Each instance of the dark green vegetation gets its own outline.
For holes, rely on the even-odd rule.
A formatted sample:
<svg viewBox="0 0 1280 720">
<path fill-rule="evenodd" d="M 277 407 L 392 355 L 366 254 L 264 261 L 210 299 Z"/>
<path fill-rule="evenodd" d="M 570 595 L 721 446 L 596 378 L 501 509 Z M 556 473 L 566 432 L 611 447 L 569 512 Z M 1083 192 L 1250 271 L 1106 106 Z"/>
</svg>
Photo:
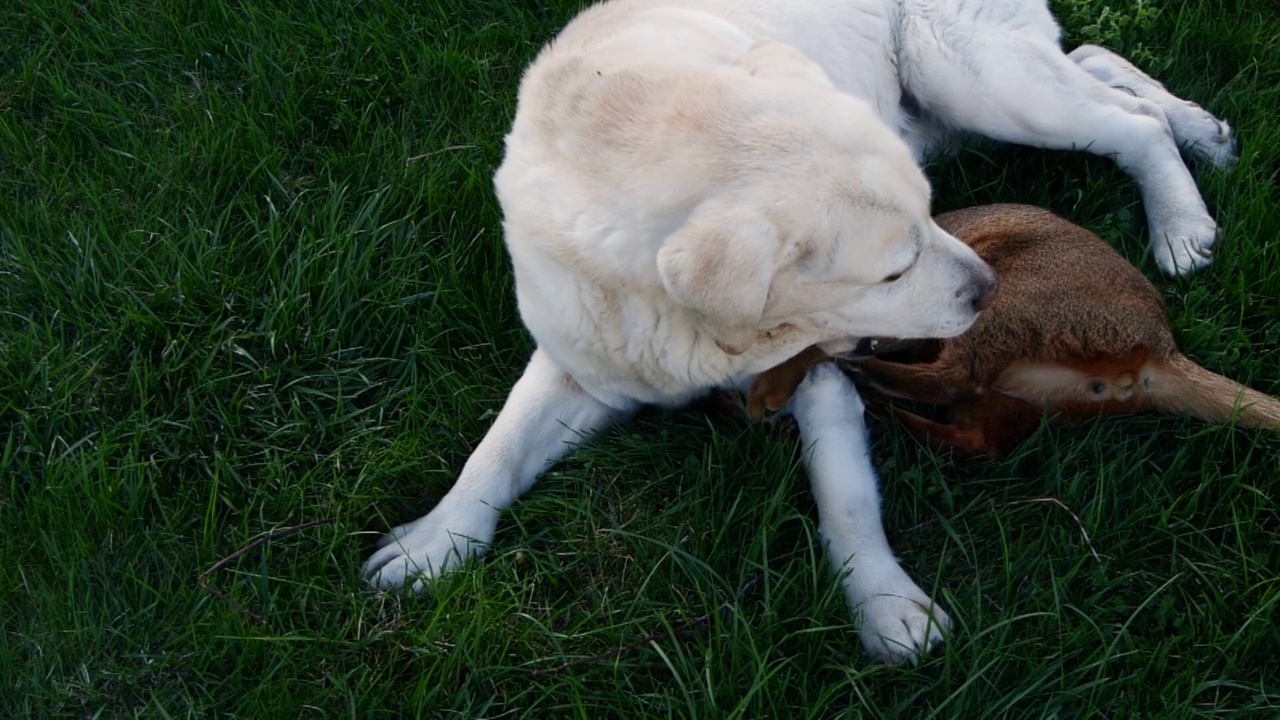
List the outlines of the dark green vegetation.
<svg viewBox="0 0 1280 720">
<path fill-rule="evenodd" d="M 0 717 L 480 717 L 1276 717 L 1280 712 L 1280 478 L 1280 439 L 1167 418 L 1126 419 L 1042 434 L 1001 464 L 941 458 L 888 429 L 875 445 L 886 496 L 886 521 L 906 567 L 958 620 L 953 642 L 915 671 L 867 664 L 839 593 L 813 543 L 814 509 L 792 442 L 690 411 L 650 414 L 563 463 L 503 521 L 493 556 L 417 599 L 375 595 L 356 574 L 377 532 L 422 514 L 446 490 L 532 349 L 517 319 L 491 184 L 522 66 L 575 10 L 577 2 L 192 2 L 84 3 L 44 0 L 8 6 L 0 35 Z M 1226 233 L 1214 267 L 1186 281 L 1158 279 L 1184 350 L 1203 365 L 1280 394 L 1280 121 L 1280 19 L 1259 0 L 1175 0 L 1153 17 L 1132 0 L 1060 2 L 1071 43 L 1093 37 L 1137 55 L 1146 70 L 1235 124 L 1245 145 L 1234 176 L 1202 170 L 1200 184 Z M 1097 231 L 1155 278 L 1135 187 L 1106 159 L 1003 147 L 970 152 L 932 168 L 937 211 L 994 200 L 1039 203 Z M 210 581 L 265 625 L 200 588 L 198 574 L 260 533 L 326 518 L 333 520 L 252 550 Z M 708 624 L 557 673 L 534 672 L 624 646 L 710 613 Z"/>
</svg>

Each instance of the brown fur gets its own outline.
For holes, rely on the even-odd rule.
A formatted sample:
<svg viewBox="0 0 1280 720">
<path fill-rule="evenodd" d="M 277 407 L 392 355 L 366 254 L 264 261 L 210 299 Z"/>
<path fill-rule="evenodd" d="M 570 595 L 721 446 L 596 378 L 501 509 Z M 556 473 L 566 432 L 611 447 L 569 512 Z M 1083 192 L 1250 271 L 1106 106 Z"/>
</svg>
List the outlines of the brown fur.
<svg viewBox="0 0 1280 720">
<path fill-rule="evenodd" d="M 897 407 L 895 413 L 909 431 L 933 444 L 996 456 L 1006 453 L 1036 430 L 1045 412 L 1071 423 L 1104 414 L 1156 412 L 1190 415 L 1204 420 L 1280 430 L 1280 402 L 1197 365 L 1178 352 L 1159 293 L 1138 270 L 1093 233 L 1039 208 L 1017 205 L 989 205 L 957 211 L 936 218 L 941 227 L 965 242 L 995 269 L 1000 283 L 1000 295 L 965 334 L 955 339 L 926 342 L 902 359 L 875 358 L 847 363 L 876 390 L 890 397 L 946 406 L 947 421 L 932 421 Z M 755 418 L 782 407 L 809 368 L 828 357 L 811 349 L 760 376 L 747 396 L 747 409 Z"/>
</svg>

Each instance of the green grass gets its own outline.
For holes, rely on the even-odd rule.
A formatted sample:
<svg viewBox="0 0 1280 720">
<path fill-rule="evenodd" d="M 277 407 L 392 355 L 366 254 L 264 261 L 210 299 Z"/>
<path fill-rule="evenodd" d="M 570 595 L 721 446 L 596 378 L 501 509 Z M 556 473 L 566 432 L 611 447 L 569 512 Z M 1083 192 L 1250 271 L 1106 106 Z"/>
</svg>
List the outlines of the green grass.
<svg viewBox="0 0 1280 720">
<path fill-rule="evenodd" d="M 1280 443 L 1274 435 L 1144 417 L 1043 432 L 1003 463 L 940 457 L 887 429 L 874 446 L 884 481 L 886 522 L 905 567 L 950 610 L 958 625 L 951 643 L 916 670 L 868 664 L 840 593 L 814 545 L 815 510 L 790 440 L 692 411 L 649 414 L 564 462 L 503 520 L 493 555 L 416 598 L 368 592 L 356 573 L 379 531 L 422 514 L 441 496 L 496 412 L 532 348 L 517 318 L 491 183 L 522 68 L 578 3 L 436 2 L 16 2 L 0 29 L 0 717 L 923 717 L 1273 718 L 1280 715 Z M 1212 270 L 1184 281 L 1157 278 L 1135 189 L 1106 159 L 1005 147 L 968 152 L 933 168 L 938 211 L 995 200 L 1043 204 L 1100 232 L 1158 282 L 1185 351 L 1207 366 L 1280 394 L 1280 123 L 1280 21 L 1255 0 L 1174 0 L 1155 19 L 1087 28 L 1091 2 L 1065 0 L 1071 42 L 1101 33 L 1122 50 L 1139 50 L 1152 74 L 1233 122 L 1245 144 L 1236 173 L 1199 172 L 1200 186 L 1226 233 Z M 264 625 L 200 588 L 197 575 L 259 534 L 314 520 L 333 520 L 250 551 L 210 580 Z M 537 672 L 627 646 L 667 630 L 673 635 L 558 672 Z"/>
</svg>

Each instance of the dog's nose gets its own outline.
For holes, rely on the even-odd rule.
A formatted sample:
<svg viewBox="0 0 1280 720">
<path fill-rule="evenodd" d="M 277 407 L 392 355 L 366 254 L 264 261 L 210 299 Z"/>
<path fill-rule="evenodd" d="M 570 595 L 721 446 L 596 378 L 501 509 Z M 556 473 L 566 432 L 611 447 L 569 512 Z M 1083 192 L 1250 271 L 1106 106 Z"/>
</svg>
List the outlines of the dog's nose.
<svg viewBox="0 0 1280 720">
<path fill-rule="evenodd" d="M 974 313 L 980 313 L 996 301 L 996 294 L 1000 289 L 1000 282 L 996 277 L 996 270 L 991 270 L 991 265 L 982 262 L 970 270 L 969 290 L 969 306 L 973 308 Z"/>
<path fill-rule="evenodd" d="M 974 286 L 974 293 L 972 297 L 972 307 L 976 313 L 988 309 L 997 297 L 999 284 L 997 277 L 990 268 L 984 268 L 975 281 Z"/>
</svg>

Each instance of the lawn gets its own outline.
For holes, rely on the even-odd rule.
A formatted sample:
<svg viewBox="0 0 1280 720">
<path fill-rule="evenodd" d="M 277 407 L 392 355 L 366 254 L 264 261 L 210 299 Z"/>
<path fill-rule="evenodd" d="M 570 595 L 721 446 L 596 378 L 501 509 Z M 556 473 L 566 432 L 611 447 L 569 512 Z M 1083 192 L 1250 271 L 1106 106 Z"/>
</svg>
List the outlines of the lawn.
<svg viewBox="0 0 1280 720">
<path fill-rule="evenodd" d="M 373 593 L 357 573 L 379 532 L 424 513 L 446 490 L 532 351 L 517 316 L 492 183 L 522 68 L 578 7 L 577 0 L 370 0 L 334 3 L 16 0 L 0 27 L 0 717 L 213 717 L 1274 718 L 1280 714 L 1280 437 L 1179 419 L 1127 418 L 1041 432 L 1004 462 L 939 456 L 887 426 L 874 444 L 885 493 L 885 521 L 904 566 L 956 619 L 954 638 L 916 669 L 875 666 L 864 658 L 842 595 L 814 543 L 816 512 L 791 439 L 695 410 L 650 413 L 562 463 L 502 520 L 493 554 L 415 598 Z M 1280 18 L 1258 0 L 1058 0 L 1070 45 L 1095 38 L 1129 54 L 1174 91 L 1231 120 L 1244 142 L 1235 174 L 1198 169 L 1199 183 L 1224 232 L 1213 268 L 1186 280 L 1162 279 L 1149 256 L 1137 188 L 1105 159 L 1000 146 L 970 150 L 931 166 L 937 211 L 998 200 L 1042 204 L 1100 233 L 1157 282 L 1184 350 L 1200 363 L 1271 393 L 1280 393 Z M 280 534 L 235 556 L 261 533 Z"/>
</svg>

